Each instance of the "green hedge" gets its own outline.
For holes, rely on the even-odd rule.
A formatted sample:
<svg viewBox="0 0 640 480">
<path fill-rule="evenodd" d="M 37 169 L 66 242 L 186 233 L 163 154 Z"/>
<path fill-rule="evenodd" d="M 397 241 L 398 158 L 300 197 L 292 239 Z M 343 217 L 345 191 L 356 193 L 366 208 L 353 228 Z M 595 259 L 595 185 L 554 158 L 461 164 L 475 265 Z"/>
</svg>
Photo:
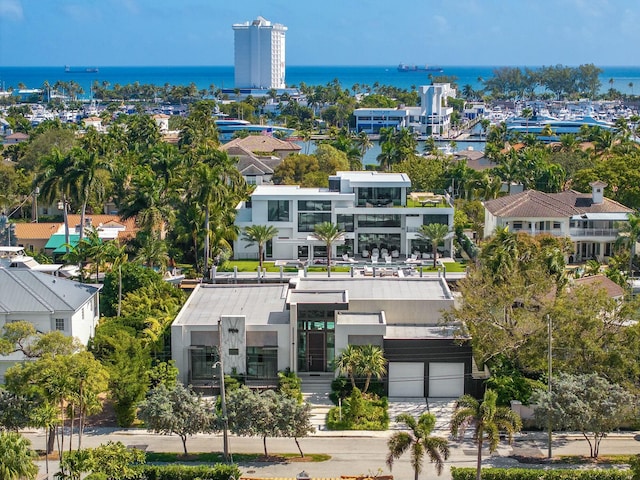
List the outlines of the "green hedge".
<svg viewBox="0 0 640 480">
<path fill-rule="evenodd" d="M 227 480 L 233 476 L 233 478 L 240 478 L 241 473 L 236 465 L 217 464 L 212 466 L 202 465 L 193 466 L 185 465 L 142 465 L 136 468 L 136 473 L 130 478 L 125 480 L 194 480 L 198 479 L 203 480 Z"/>
<path fill-rule="evenodd" d="M 599 469 L 587 470 L 563 469 L 544 470 L 535 468 L 528 469 L 522 468 L 511 468 L 507 469 L 497 468 L 482 468 L 482 480 L 594 480 L 631 480 L 633 477 L 632 472 L 628 470 Z M 476 474 L 476 468 L 467 468 L 451 467 L 451 476 L 453 480 L 475 480 Z"/>
</svg>

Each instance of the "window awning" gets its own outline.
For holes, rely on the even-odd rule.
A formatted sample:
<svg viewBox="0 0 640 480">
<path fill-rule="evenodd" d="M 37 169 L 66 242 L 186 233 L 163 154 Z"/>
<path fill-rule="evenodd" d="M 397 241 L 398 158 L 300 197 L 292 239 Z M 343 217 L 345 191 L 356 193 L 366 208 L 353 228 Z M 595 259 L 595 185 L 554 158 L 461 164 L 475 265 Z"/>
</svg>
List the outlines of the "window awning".
<svg viewBox="0 0 640 480">
<path fill-rule="evenodd" d="M 610 213 L 585 213 L 577 215 L 572 216 L 570 220 L 605 220 L 620 221 L 624 221 L 628 220 L 628 213 L 624 212 L 612 212 Z"/>
<path fill-rule="evenodd" d="M 65 234 L 53 234 L 47 242 L 45 246 L 45 250 L 53 250 L 52 254 L 62 254 L 66 253 L 65 240 Z M 79 240 L 79 234 L 69 234 L 69 243 L 71 247 L 75 247 Z"/>
</svg>

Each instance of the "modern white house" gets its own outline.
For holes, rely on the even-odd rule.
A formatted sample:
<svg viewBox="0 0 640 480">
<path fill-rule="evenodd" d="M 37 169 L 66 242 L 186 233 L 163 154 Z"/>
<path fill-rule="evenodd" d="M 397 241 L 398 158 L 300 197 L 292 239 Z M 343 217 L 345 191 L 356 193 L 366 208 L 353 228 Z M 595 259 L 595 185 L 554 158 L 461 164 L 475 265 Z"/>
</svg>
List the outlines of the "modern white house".
<svg viewBox="0 0 640 480">
<path fill-rule="evenodd" d="M 608 185 L 602 181 L 591 182 L 592 193 L 582 193 L 572 190 L 552 194 L 531 190 L 526 190 L 520 193 L 491 200 L 485 202 L 485 237 L 491 236 L 497 227 L 507 226 L 513 232 L 525 232 L 533 235 L 543 233 L 569 238 L 574 246 L 574 253 L 567 259 L 570 263 L 583 261 L 596 258 L 601 261 L 612 255 L 614 244 L 619 235 L 620 225 L 628 220 L 628 216 L 633 210 L 604 196 L 604 188 Z"/>
<path fill-rule="evenodd" d="M 67 336 L 75 337 L 85 346 L 93 336 L 99 319 L 99 291 L 101 286 L 85 284 L 28 269 L 4 268 L 0 267 L 0 327 L 11 322 L 24 320 L 33 324 L 38 332 L 44 333 L 56 330 L 63 332 Z M 4 382 L 4 374 L 9 367 L 25 359 L 22 353 L 14 353 L 7 356 L 0 356 L 0 381 Z"/>
<path fill-rule="evenodd" d="M 380 254 L 380 259 L 384 261 L 383 251 L 395 258 L 408 256 L 415 252 L 427 254 L 432 251 L 430 241 L 421 239 L 417 232 L 421 225 L 436 223 L 448 225 L 452 231 L 454 209 L 448 194 L 443 195 L 410 193 L 411 181 L 405 173 L 385 173 L 373 171 L 345 171 L 329 177 L 329 188 L 305 188 L 295 185 L 257 185 L 248 201 L 239 203 L 235 224 L 240 230 L 253 225 L 272 225 L 278 229 L 278 235 L 266 244 L 266 257 L 274 259 L 311 259 L 327 256 L 326 245 L 312 237 L 316 225 L 325 222 L 337 224 L 344 233 L 344 241 L 333 246 L 332 257 L 347 255 L 368 258 L 376 248 Z M 234 243 L 234 258 L 258 258 L 258 245 L 249 246 L 240 236 Z M 452 252 L 451 237 L 445 240 L 443 253 Z"/>
<path fill-rule="evenodd" d="M 270 22 L 259 15 L 254 21 L 233 25 L 234 34 L 235 68 L 234 72 L 235 88 L 248 88 L 273 89 L 285 88 L 285 33 L 288 29 L 284 25 Z"/>
<path fill-rule="evenodd" d="M 448 106 L 447 99 L 456 97 L 456 91 L 449 83 L 438 84 L 420 86 L 418 90 L 421 99 L 420 106 L 414 107 L 382 108 L 361 108 L 354 110 L 355 124 L 356 131 L 364 131 L 370 134 L 378 134 L 381 128 L 391 127 L 396 128 L 407 128 L 420 135 L 448 135 L 453 108 Z"/>
<path fill-rule="evenodd" d="M 415 127 L 420 124 L 421 107 L 399 107 L 397 108 L 359 108 L 354 110 L 353 114 L 355 118 L 355 130 L 358 132 L 363 131 L 369 134 L 378 134 L 381 128 L 408 128 Z"/>
<path fill-rule="evenodd" d="M 388 395 L 392 397 L 444 397 L 455 398 L 465 393 L 475 393 L 478 373 L 474 364 L 469 343 L 455 339 L 454 327 L 441 325 L 442 311 L 453 307 L 454 299 L 445 280 L 441 278 L 293 278 L 289 284 L 269 285 L 252 284 L 240 285 L 220 285 L 202 284 L 197 286 L 172 324 L 172 358 L 176 363 L 181 381 L 196 386 L 212 385 L 215 372 L 213 368 L 221 351 L 225 373 L 244 376 L 248 383 L 256 385 L 275 385 L 278 371 L 291 370 L 301 376 L 325 375 L 332 379 L 334 359 L 349 345 L 373 344 L 381 347 L 388 362 L 388 375 L 385 379 Z"/>
<path fill-rule="evenodd" d="M 451 117 L 454 109 L 448 105 L 447 100 L 449 97 L 456 98 L 456 90 L 448 83 L 443 83 L 424 86 L 420 86 L 419 89 L 422 110 L 421 115 L 421 128 L 420 133 L 430 135 L 447 135 L 450 129 Z"/>
</svg>

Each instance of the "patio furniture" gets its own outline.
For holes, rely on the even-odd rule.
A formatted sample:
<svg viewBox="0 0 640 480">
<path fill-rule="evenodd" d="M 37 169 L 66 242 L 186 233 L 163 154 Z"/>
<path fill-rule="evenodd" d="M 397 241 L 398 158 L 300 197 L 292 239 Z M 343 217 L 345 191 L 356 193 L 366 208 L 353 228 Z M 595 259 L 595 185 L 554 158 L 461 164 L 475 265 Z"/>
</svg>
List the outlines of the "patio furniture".
<svg viewBox="0 0 640 480">
<path fill-rule="evenodd" d="M 394 250 L 391 252 L 391 256 L 394 258 L 398 258 L 399 256 L 399 252 L 398 250 Z"/>
<path fill-rule="evenodd" d="M 380 257 L 376 254 L 372 254 L 371 257 L 371 262 L 373 263 L 377 263 L 379 258 Z"/>
<path fill-rule="evenodd" d="M 386 265 L 387 264 L 391 264 L 392 262 L 392 257 L 389 255 L 388 255 L 384 257 Z"/>
<path fill-rule="evenodd" d="M 370 255 L 369 251 L 365 249 L 365 250 L 362 251 L 362 257 L 364 258 L 368 258 Z"/>
</svg>

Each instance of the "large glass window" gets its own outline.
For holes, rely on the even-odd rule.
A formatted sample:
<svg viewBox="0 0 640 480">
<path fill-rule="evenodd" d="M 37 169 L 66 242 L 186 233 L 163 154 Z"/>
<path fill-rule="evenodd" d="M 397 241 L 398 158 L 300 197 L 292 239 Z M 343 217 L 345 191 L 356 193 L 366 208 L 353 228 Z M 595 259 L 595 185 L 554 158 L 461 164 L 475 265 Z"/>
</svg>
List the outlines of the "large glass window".
<svg viewBox="0 0 640 480">
<path fill-rule="evenodd" d="M 394 250 L 400 251 L 401 239 L 400 234 L 358 234 L 358 242 L 359 254 L 364 250 L 368 250 L 370 252 L 375 248 L 381 249 L 385 248 L 390 252 Z"/>
<path fill-rule="evenodd" d="M 310 200 L 299 200 L 298 203 L 298 211 L 331 211 L 331 200 L 324 201 Z"/>
<path fill-rule="evenodd" d="M 375 214 L 377 215 L 369 214 L 365 215 L 358 215 L 358 227 L 373 227 L 377 228 L 384 227 L 401 227 L 401 219 L 400 215 L 390 214 Z"/>
<path fill-rule="evenodd" d="M 358 188 L 357 201 L 358 206 L 381 206 L 394 205 L 396 206 L 401 205 L 402 188 L 396 187 L 367 187 L 363 188 Z"/>
<path fill-rule="evenodd" d="M 281 222 L 287 222 L 291 221 L 290 214 L 290 202 L 287 200 L 268 200 L 268 221 Z"/>
<path fill-rule="evenodd" d="M 203 346 L 201 347 L 191 347 L 190 353 L 191 355 L 191 380 L 212 380 L 214 375 L 218 373 L 213 371 L 213 365 L 218 359 L 217 347 L 207 347 Z"/>
<path fill-rule="evenodd" d="M 325 222 L 331 222 L 331 212 L 319 212 L 315 213 L 307 212 L 298 212 L 298 232 L 313 232 L 316 225 Z"/>
<path fill-rule="evenodd" d="M 251 378 L 277 378 L 277 347 L 247 347 L 247 375 Z"/>
<path fill-rule="evenodd" d="M 350 214 L 337 214 L 337 224 L 339 229 L 345 232 L 354 232 L 354 215 Z"/>
<path fill-rule="evenodd" d="M 433 224 L 441 224 L 448 225 L 448 216 L 446 215 L 436 215 L 427 214 L 423 215 L 423 223 L 424 225 Z"/>
</svg>

